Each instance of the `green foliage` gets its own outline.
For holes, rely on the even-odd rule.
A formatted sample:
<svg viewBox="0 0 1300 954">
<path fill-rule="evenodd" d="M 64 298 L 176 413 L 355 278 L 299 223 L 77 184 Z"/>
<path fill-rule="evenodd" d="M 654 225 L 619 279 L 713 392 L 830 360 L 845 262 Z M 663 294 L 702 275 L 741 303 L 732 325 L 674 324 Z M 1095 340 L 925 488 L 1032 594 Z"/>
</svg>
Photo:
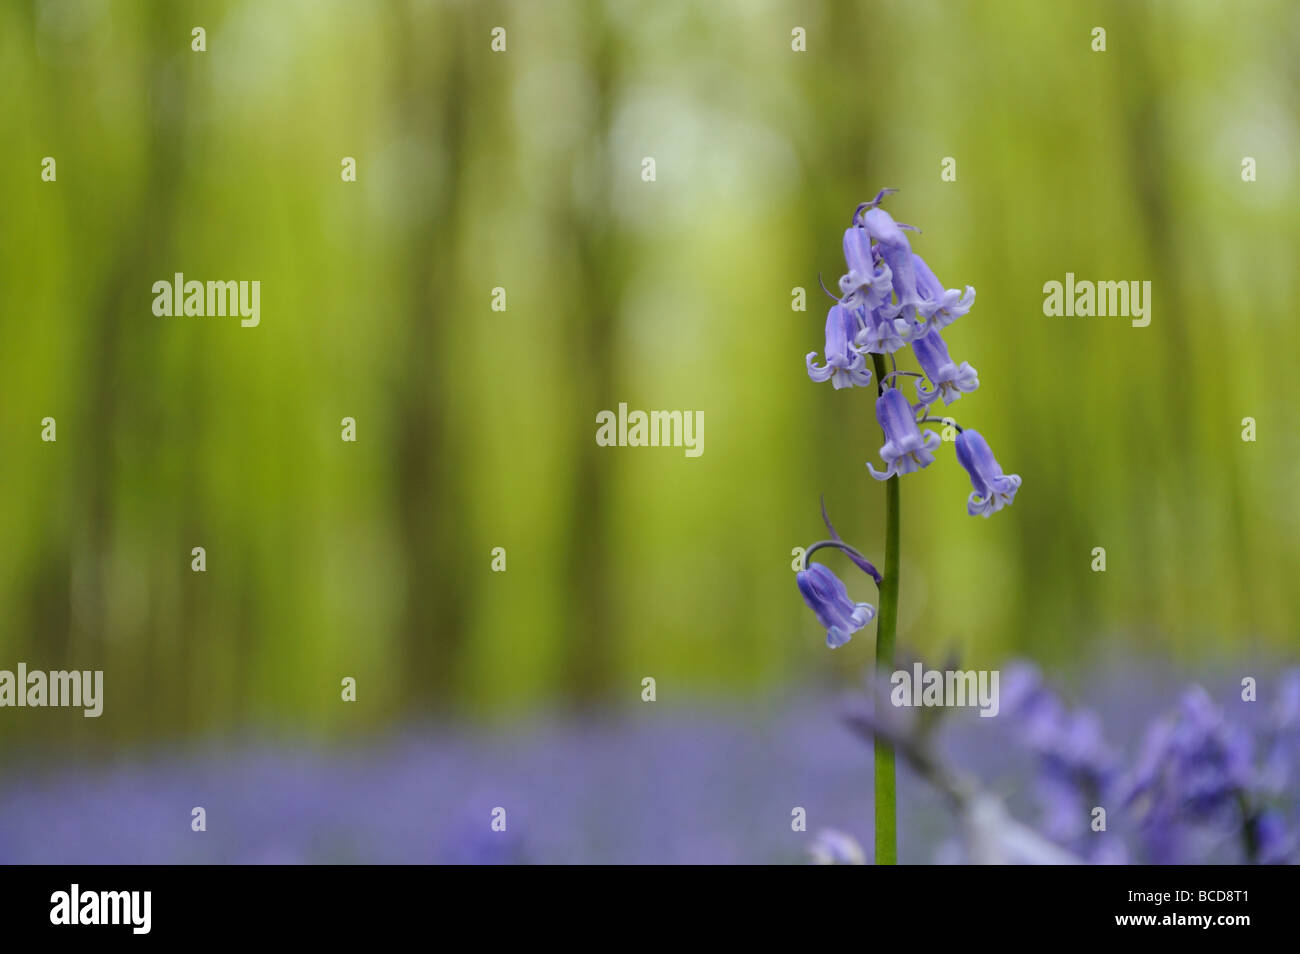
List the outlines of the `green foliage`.
<svg viewBox="0 0 1300 954">
<path fill-rule="evenodd" d="M 815 276 L 837 277 L 840 232 L 856 202 L 893 185 L 892 213 L 925 229 L 915 243 L 944 281 L 978 287 L 976 308 L 946 335 L 954 356 L 979 368 L 978 421 L 1003 464 L 1025 478 L 1014 507 L 986 522 L 965 516 L 966 481 L 948 449 L 904 491 L 900 646 L 991 662 L 1012 651 L 1069 663 L 1108 645 L 1188 656 L 1216 649 L 1295 648 L 1300 611 L 1296 424 L 1288 378 L 1300 341 L 1293 313 L 1297 240 L 1295 19 L 1287 3 L 748 4 L 121 3 L 0 7 L 0 57 L 6 65 L 0 155 L 0 664 L 105 669 L 107 730 L 124 737 L 268 722 L 341 729 L 423 710 L 507 716 L 555 700 L 636 699 L 642 675 L 655 675 L 663 698 L 704 691 L 749 692 L 827 669 L 854 679 L 872 655 L 868 638 L 827 657 L 794 588 L 789 551 L 818 537 L 821 492 L 844 537 L 871 552 L 883 535 L 883 490 L 864 471 L 878 444 L 869 395 L 814 386 L 802 371 L 826 315 Z M 261 326 L 152 315 L 150 285 L 179 271 L 196 278 L 262 281 Z M 618 406 L 704 410 L 707 452 L 596 447 L 595 413 Z M 1078 277 L 1153 282 L 1153 323 L 1043 316 L 1043 283 Z M 90 731 L 44 714 L 11 723 L 35 734 Z M 342 676 L 358 678 L 358 703 L 338 701 Z M 207 573 L 190 572 L 190 547 L 207 548 Z M 44 416 L 58 418 L 58 443 L 39 441 Z M 357 157 L 358 182 L 340 181 L 342 157 Z M 808 288 L 808 312 L 790 311 L 794 285 Z M 790 51 L 793 26 L 807 27 L 808 52 Z M 492 547 L 508 549 L 508 571 L 490 572 Z M 194 25 L 207 28 L 207 53 L 189 50 Z M 358 421 L 357 443 L 339 440 L 343 416 Z M 1241 181 L 1242 156 L 1258 160 L 1258 182 Z M 489 49 L 496 25 L 509 30 L 507 53 Z M 45 155 L 57 157 L 57 182 L 39 180 Z M 940 181 L 942 157 L 957 159 L 957 182 Z M 1092 52 L 1090 30 L 1107 28 L 1108 51 Z M 1107 548 L 1107 572 L 1089 570 L 1095 546 Z M 656 158 L 657 182 L 641 181 L 642 157 Z M 508 311 L 489 308 L 495 286 L 507 288 Z M 1258 441 L 1241 441 L 1246 416 L 1257 419 Z"/>
</svg>

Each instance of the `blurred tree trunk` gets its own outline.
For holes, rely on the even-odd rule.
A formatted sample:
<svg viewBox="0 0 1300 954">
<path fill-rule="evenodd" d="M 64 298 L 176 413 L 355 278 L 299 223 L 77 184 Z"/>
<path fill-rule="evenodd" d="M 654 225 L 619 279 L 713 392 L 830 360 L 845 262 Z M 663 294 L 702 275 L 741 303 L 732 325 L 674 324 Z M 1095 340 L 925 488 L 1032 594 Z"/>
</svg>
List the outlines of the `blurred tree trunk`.
<svg viewBox="0 0 1300 954">
<path fill-rule="evenodd" d="M 147 105 L 151 138 L 139 179 L 148 184 L 148 201 L 128 203 L 114 198 L 131 190 L 115 190 L 91 171 L 80 178 L 91 185 L 74 200 L 98 226 L 83 236 L 87 244 L 79 261 L 92 263 L 98 254 L 108 257 L 102 280 L 91 295 L 93 321 L 82 377 L 85 386 L 79 433 L 66 435 L 78 448 L 74 482 L 83 518 L 72 537 L 73 552 L 53 557 L 57 565 L 37 570 L 43 585 L 34 588 L 33 631 L 40 639 L 68 634 L 58 659 L 39 657 L 78 669 L 113 669 L 117 695 L 137 701 L 123 710 L 117 729 L 128 732 L 150 724 L 166 709 L 173 674 L 163 671 L 157 656 L 160 620 L 147 619 L 147 632 L 111 634 L 106 591 L 116 553 L 114 513 L 119 503 L 115 474 L 121 449 L 119 427 L 145 429 L 158 422 L 142 417 L 157 398 L 140 383 L 156 376 L 158 349 L 157 330 L 139 323 L 149 312 L 149 291 L 169 247 L 169 236 L 174 225 L 186 144 L 185 105 L 189 95 L 187 71 L 175 67 L 177 45 L 188 29 L 188 21 L 178 20 L 173 3 L 152 3 L 145 49 L 150 54 L 141 66 L 151 98 Z M 84 102 L 83 75 L 72 73 L 60 99 L 70 103 Z M 55 110 L 55 122 L 76 123 L 76 110 Z M 70 580 L 66 593 L 51 591 L 50 582 Z M 180 638 L 175 626 L 164 623 L 167 639 Z M 123 567 L 125 573 L 147 572 L 142 567 Z M 164 450 L 151 444 L 154 456 Z M 77 263 L 64 262 L 71 273 Z M 69 128 L 64 141 L 75 138 Z M 122 641 L 109 643 L 110 634 Z"/>
<path fill-rule="evenodd" d="M 405 336 L 396 349 L 400 356 L 394 400 L 398 536 L 406 570 L 406 593 L 401 635 L 406 700 L 413 708 L 443 710 L 455 704 L 465 646 L 465 566 L 462 553 L 467 536 L 467 504 L 454 475 L 459 471 L 450 416 L 458 410 L 449 398 L 445 372 L 449 349 L 445 346 L 457 285 L 457 240 L 461 223 L 461 197 L 471 99 L 480 96 L 477 80 L 465 63 L 472 13 L 459 11 L 438 22 L 438 36 L 431 36 L 413 18 L 411 3 L 391 7 L 395 101 L 399 104 L 400 134 L 419 146 L 404 158 L 442 156 L 441 177 L 433 181 L 420 169 L 408 166 L 402 169 L 412 213 L 400 242 L 399 279 L 407 285 L 408 310 Z"/>
<path fill-rule="evenodd" d="M 607 139 L 616 105 L 617 52 L 613 33 L 605 21 L 603 4 L 593 2 L 586 5 L 586 57 L 595 98 L 593 126 L 587 145 L 598 152 L 586 184 L 596 200 L 585 204 L 571 192 L 558 232 L 574 236 L 579 288 L 572 304 L 569 354 L 573 360 L 577 421 L 571 458 L 574 462 L 566 566 L 568 623 L 562 655 L 562 677 L 568 701 L 580 707 L 598 700 L 609 688 L 617 648 L 615 634 L 626 630 L 612 625 L 611 552 L 608 531 L 610 455 L 595 443 L 596 412 L 617 406 L 614 340 L 619 303 L 620 251 L 609 208 L 613 198 Z"/>
</svg>

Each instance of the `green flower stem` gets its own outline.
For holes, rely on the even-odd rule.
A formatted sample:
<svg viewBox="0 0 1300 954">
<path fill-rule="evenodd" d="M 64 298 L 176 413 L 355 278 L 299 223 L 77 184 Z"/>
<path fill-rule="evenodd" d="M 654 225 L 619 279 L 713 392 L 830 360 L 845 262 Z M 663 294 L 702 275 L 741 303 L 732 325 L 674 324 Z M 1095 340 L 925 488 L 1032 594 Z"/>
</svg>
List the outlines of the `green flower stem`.
<svg viewBox="0 0 1300 954">
<path fill-rule="evenodd" d="M 883 578 L 879 587 L 875 665 L 877 676 L 893 671 L 899 587 L 900 503 L 899 479 L 896 474 L 885 482 L 886 500 L 886 516 Z M 894 748 L 877 736 L 874 746 L 875 863 L 879 864 L 897 864 L 896 799 L 896 762 Z M 886 373 L 884 356 L 872 354 L 877 381 L 883 381 Z"/>
</svg>

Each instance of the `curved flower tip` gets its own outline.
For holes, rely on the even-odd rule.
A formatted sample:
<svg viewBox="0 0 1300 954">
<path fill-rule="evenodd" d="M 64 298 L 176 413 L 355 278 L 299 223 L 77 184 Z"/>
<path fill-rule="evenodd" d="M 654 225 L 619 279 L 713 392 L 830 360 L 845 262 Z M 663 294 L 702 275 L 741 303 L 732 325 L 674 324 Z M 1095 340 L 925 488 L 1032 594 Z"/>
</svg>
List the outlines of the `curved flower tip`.
<svg viewBox="0 0 1300 954">
<path fill-rule="evenodd" d="M 852 221 L 857 224 L 866 210 L 879 206 L 886 196 L 897 193 L 900 189 L 887 187 L 880 190 L 873 199 L 860 203 L 855 210 Z"/>
<path fill-rule="evenodd" d="M 819 367 L 812 362 L 816 351 L 806 354 L 806 366 L 809 377 L 815 382 L 831 380 L 835 389 L 856 386 L 866 386 L 871 380 L 871 372 L 866 367 L 866 359 L 852 347 L 852 342 L 859 331 L 860 321 L 851 310 L 838 304 L 829 308 L 825 329 L 825 343 L 826 363 Z"/>
<path fill-rule="evenodd" d="M 821 500 L 821 513 L 831 539 L 837 543 L 842 544 L 841 551 L 860 569 L 871 577 L 879 585 L 884 578 L 874 565 L 854 549 L 847 546 L 838 534 L 831 522 L 828 514 L 823 496 Z"/>
<path fill-rule="evenodd" d="M 879 454 L 887 466 L 885 471 L 879 472 L 869 462 L 867 466 L 872 477 L 878 480 L 886 480 L 895 475 L 910 473 L 922 469 L 934 461 L 933 451 L 942 443 L 939 436 L 928 429 L 922 432 L 917 423 L 912 407 L 899 389 L 890 387 L 881 394 L 876 405 L 877 417 L 886 438 Z"/>
<path fill-rule="evenodd" d="M 860 844 L 851 835 L 832 829 L 824 829 L 818 833 L 809 848 L 811 859 L 815 864 L 830 865 L 837 864 L 866 865 L 866 856 Z"/>
<path fill-rule="evenodd" d="M 828 568 L 822 564 L 813 563 L 796 574 L 796 582 L 805 602 L 827 630 L 827 644 L 832 650 L 849 642 L 853 634 L 867 625 L 876 616 L 874 607 L 866 603 L 855 603 L 849 598 L 846 585 Z"/>
<path fill-rule="evenodd" d="M 973 516 L 988 516 L 1013 502 L 1022 479 L 1017 475 L 1006 475 L 994 457 L 986 441 L 977 431 L 967 428 L 959 434 L 956 441 L 956 451 L 957 459 L 970 475 L 973 491 L 968 500 L 968 513 Z"/>
</svg>

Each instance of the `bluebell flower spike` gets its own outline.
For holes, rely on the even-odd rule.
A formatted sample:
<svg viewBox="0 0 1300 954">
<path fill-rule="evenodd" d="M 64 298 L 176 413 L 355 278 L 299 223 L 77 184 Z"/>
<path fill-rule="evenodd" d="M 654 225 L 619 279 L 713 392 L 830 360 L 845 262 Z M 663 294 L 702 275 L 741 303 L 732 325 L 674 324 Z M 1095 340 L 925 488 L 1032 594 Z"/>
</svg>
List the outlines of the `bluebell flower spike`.
<svg viewBox="0 0 1300 954">
<path fill-rule="evenodd" d="M 839 297 L 818 277 L 822 290 L 837 303 L 826 316 L 825 362 L 815 364 L 816 351 L 805 356 L 806 369 L 812 381 L 831 381 L 836 389 L 871 385 L 873 368 L 866 355 L 888 356 L 887 372 L 882 368 L 876 412 L 885 439 L 879 453 L 885 468 L 866 465 L 874 479 L 883 480 L 929 467 L 942 440 L 921 424 L 952 424 L 948 417 L 929 417 L 927 411 L 941 399 L 945 407 L 980 388 L 979 372 L 967 361 L 954 361 L 941 331 L 972 310 L 975 288 L 947 289 L 920 255 L 913 251 L 907 233 L 921 230 L 897 221 L 880 204 L 895 189 L 882 189 L 871 200 L 858 204 L 842 239 L 846 272 L 839 280 Z M 980 433 L 958 428 L 957 457 L 970 476 L 973 490 L 967 501 L 968 514 L 987 517 L 1013 502 L 1022 478 L 1003 472 Z M 898 353 L 910 346 L 921 371 L 899 370 Z M 913 376 L 917 405 L 913 407 L 899 390 L 899 377 Z"/>
</svg>

